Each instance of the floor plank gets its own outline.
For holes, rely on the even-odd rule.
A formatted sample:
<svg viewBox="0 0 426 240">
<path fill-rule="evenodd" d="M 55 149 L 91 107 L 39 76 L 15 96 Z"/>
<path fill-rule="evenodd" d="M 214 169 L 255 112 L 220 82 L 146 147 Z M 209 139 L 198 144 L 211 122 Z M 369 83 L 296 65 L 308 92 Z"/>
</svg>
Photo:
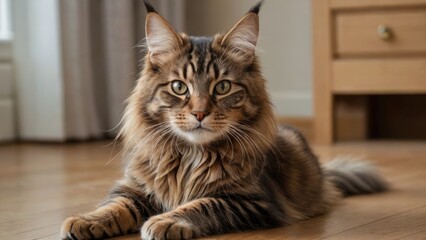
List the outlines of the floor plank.
<svg viewBox="0 0 426 240">
<path fill-rule="evenodd" d="M 118 146 L 113 149 L 111 142 L 92 142 L 90 143 L 56 144 L 16 144 L 0 145 L 0 239 L 44 239 L 58 239 L 61 222 L 67 216 L 91 210 L 101 201 L 115 181 L 120 178 L 122 169 Z M 347 198 L 329 214 L 286 227 L 213 236 L 204 239 L 336 239 L 426 239 L 426 142 L 365 142 L 337 144 L 331 147 L 313 147 L 322 162 L 339 155 L 348 155 L 357 156 L 371 160 L 377 165 L 391 184 L 392 190 L 385 193 Z M 122 240 L 139 239 L 139 235 L 131 235 L 118 238 Z"/>
</svg>

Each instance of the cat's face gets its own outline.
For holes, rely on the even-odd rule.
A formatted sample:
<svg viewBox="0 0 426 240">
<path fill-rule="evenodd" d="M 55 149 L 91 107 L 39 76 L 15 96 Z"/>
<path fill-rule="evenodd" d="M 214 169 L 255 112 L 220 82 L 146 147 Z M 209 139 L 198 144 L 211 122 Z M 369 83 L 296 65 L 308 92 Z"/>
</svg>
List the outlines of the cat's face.
<svg viewBox="0 0 426 240">
<path fill-rule="evenodd" d="M 150 126 L 163 132 L 163 137 L 186 139 L 189 143 L 204 145 L 222 139 L 244 139 L 246 128 L 255 123 L 263 104 L 268 103 L 264 82 L 260 74 L 254 53 L 258 32 L 258 15 L 254 12 L 249 12 L 225 35 L 217 35 L 213 37 L 189 37 L 184 34 L 176 34 L 166 21 L 155 12 L 149 12 L 147 18 L 146 28 L 148 52 L 142 77 L 138 83 L 137 92 L 143 121 L 148 122 Z"/>
</svg>

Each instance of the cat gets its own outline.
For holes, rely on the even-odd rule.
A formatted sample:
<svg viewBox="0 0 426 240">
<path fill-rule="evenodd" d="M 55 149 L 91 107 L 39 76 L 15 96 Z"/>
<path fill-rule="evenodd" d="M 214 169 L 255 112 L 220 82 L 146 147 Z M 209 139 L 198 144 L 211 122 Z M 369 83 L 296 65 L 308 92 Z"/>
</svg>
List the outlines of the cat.
<svg viewBox="0 0 426 240">
<path fill-rule="evenodd" d="M 163 17 L 145 0 L 147 12 L 146 23 L 146 38 L 147 52 L 141 77 L 129 99 L 120 136 L 123 142 L 127 162 L 123 179 L 119 181 L 102 204 L 92 212 L 66 219 L 61 230 L 61 239 L 101 239 L 140 231 L 142 239 L 188 239 L 217 234 L 286 225 L 326 213 L 345 195 L 361 194 L 379 192 L 387 189 L 387 184 L 372 166 L 364 162 L 356 162 L 337 159 L 321 166 L 302 135 L 292 127 L 277 127 L 272 109 L 255 51 L 259 30 L 259 12 L 262 1 L 250 9 L 227 34 L 218 34 L 213 37 L 194 37 L 176 33 Z"/>
</svg>

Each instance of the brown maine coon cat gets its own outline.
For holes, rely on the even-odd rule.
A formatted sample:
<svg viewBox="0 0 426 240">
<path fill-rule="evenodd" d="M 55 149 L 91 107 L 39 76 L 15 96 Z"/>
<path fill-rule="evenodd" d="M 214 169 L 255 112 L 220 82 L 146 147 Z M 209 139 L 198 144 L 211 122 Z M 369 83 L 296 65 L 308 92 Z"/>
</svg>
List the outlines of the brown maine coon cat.
<svg viewBox="0 0 426 240">
<path fill-rule="evenodd" d="M 145 1 L 147 10 L 146 27 L 147 52 L 143 71 L 129 100 L 124 117 L 124 124 L 120 135 L 123 139 L 127 163 L 124 176 L 111 191 L 105 201 L 95 210 L 86 214 L 65 219 L 61 231 L 61 239 L 101 239 L 140 231 L 143 239 L 187 239 L 216 234 L 287 225 L 328 212 L 345 195 L 379 192 L 386 189 L 386 184 L 371 166 L 362 162 L 337 160 L 321 166 L 304 139 L 297 131 L 289 127 L 277 128 L 272 109 L 255 51 L 259 28 L 258 14 L 262 2 L 256 5 L 225 35 L 219 34 L 212 37 L 194 37 L 176 33 L 164 19 Z"/>
</svg>

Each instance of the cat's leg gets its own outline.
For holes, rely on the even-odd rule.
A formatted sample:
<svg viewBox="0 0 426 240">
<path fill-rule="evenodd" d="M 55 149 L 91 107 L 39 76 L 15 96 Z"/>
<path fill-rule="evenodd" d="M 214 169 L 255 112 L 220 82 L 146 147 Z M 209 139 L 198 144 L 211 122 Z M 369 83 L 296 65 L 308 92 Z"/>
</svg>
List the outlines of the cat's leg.
<svg viewBox="0 0 426 240">
<path fill-rule="evenodd" d="M 74 217 L 70 217 L 64 221 L 61 230 L 61 238 L 64 239 L 76 240 L 89 239 L 103 239 L 109 237 L 121 235 L 128 233 L 137 232 L 142 225 L 144 220 L 157 213 L 153 206 L 149 204 L 149 199 L 138 188 L 132 187 L 128 184 L 122 183 L 114 187 L 109 194 L 107 199 L 95 210 L 83 215 Z"/>
<path fill-rule="evenodd" d="M 275 212 L 269 203 L 256 196 L 244 196 L 236 194 L 232 194 L 224 197 L 212 198 L 203 198 L 195 200 L 180 206 L 174 210 L 152 217 L 145 222 L 141 231 L 141 235 L 143 239 L 154 239 L 158 240 L 165 239 L 190 239 L 198 237 L 228 232 L 242 231 L 249 229 L 261 228 L 277 226 L 280 222 Z"/>
</svg>

